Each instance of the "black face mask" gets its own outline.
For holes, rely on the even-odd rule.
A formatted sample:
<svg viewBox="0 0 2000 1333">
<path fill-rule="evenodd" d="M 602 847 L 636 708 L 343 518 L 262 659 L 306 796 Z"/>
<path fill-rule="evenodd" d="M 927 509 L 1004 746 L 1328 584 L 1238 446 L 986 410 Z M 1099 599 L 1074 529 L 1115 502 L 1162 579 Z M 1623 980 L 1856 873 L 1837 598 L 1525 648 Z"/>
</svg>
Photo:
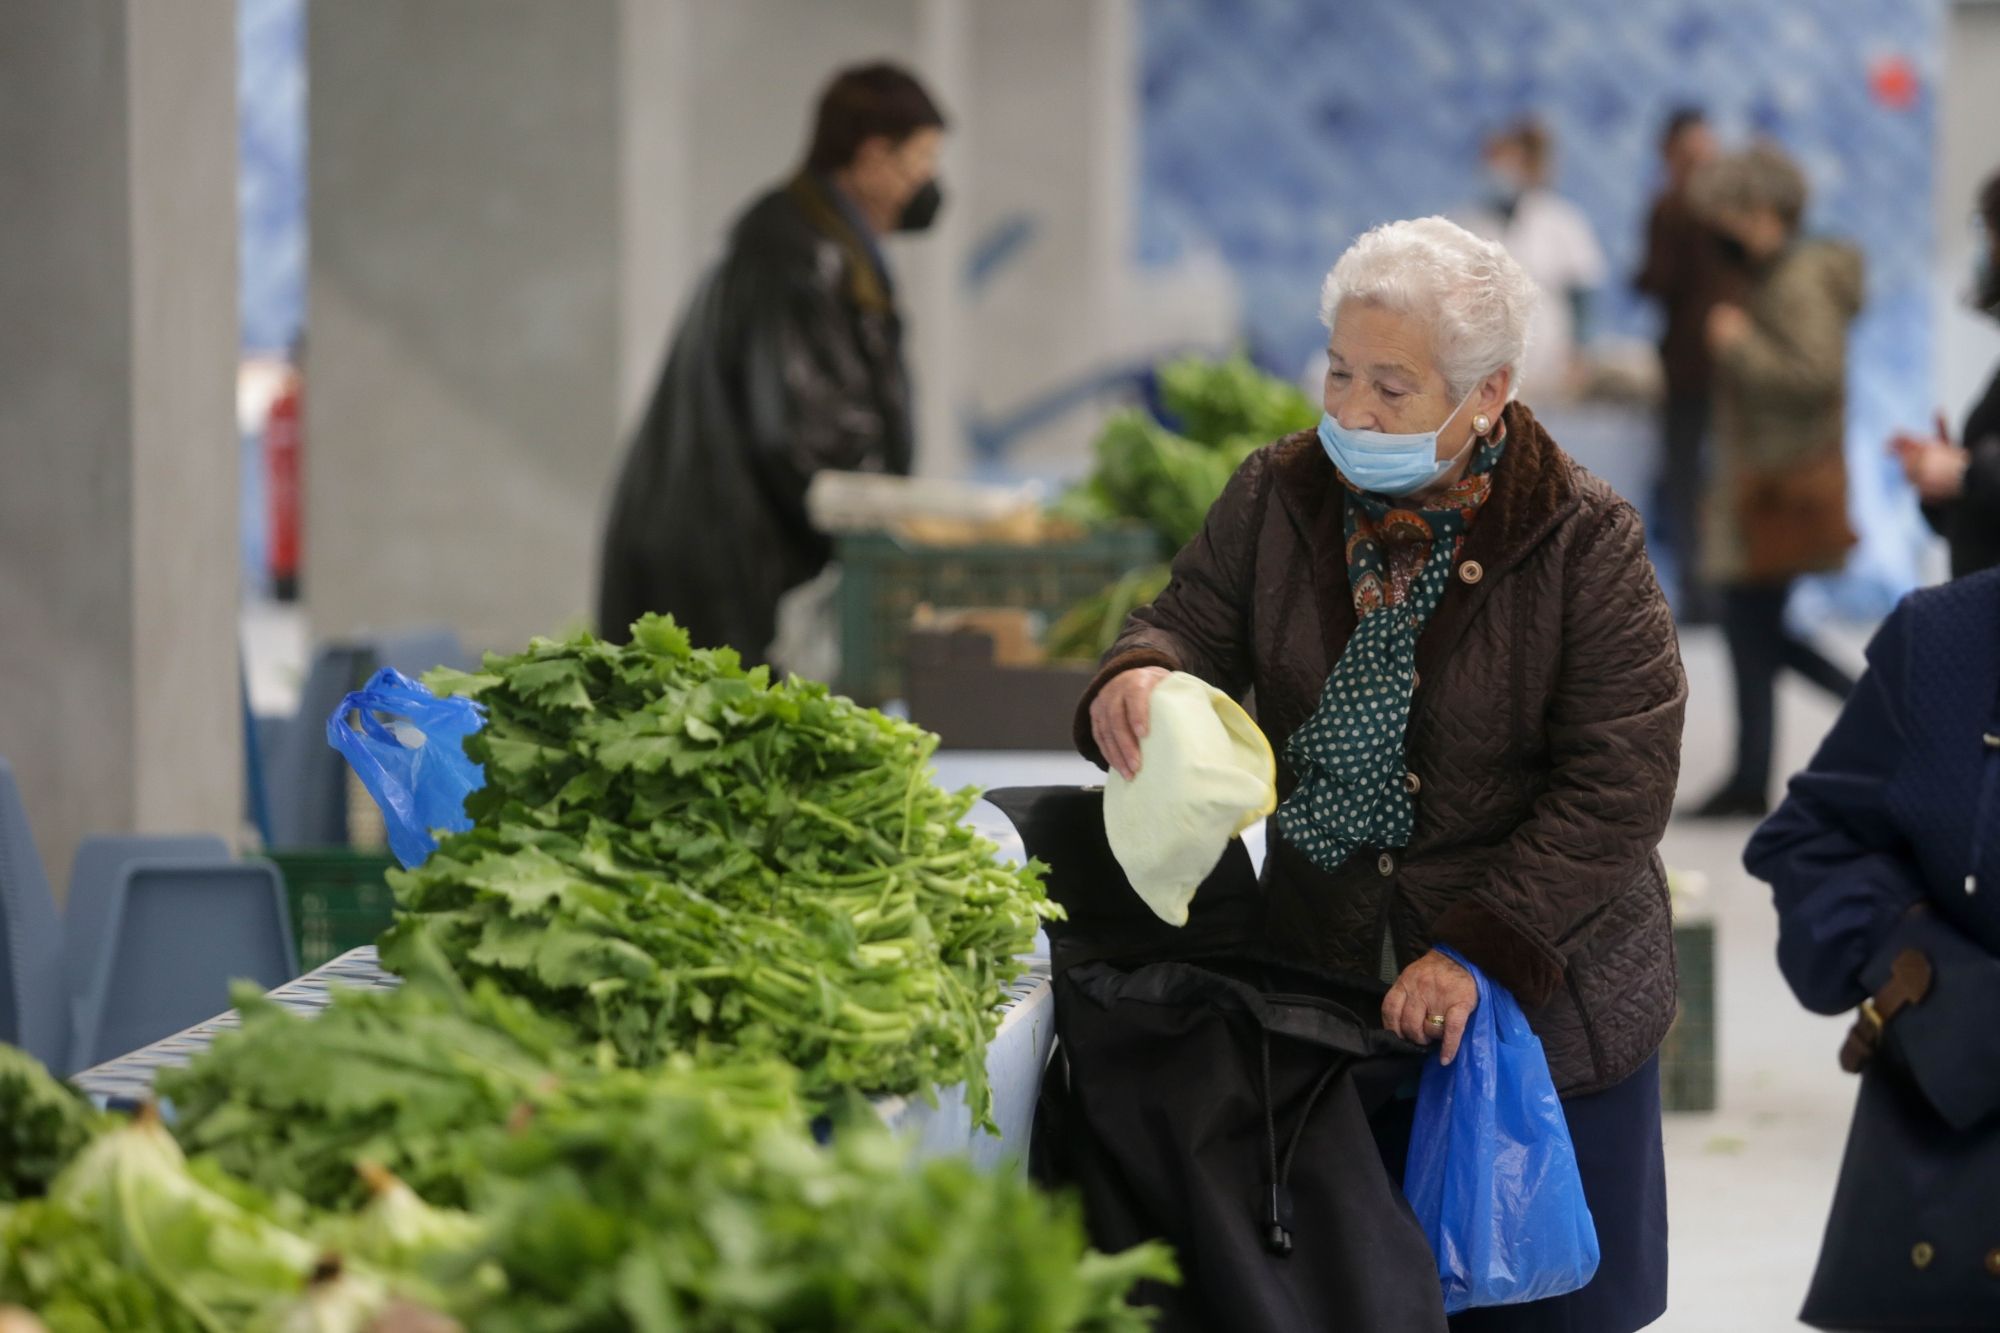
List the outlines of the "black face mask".
<svg viewBox="0 0 2000 1333">
<path fill-rule="evenodd" d="M 898 232 L 921 232 L 930 228 L 941 209 L 943 201 L 943 193 L 939 183 L 934 177 L 917 191 L 904 206 L 895 226 Z"/>
</svg>

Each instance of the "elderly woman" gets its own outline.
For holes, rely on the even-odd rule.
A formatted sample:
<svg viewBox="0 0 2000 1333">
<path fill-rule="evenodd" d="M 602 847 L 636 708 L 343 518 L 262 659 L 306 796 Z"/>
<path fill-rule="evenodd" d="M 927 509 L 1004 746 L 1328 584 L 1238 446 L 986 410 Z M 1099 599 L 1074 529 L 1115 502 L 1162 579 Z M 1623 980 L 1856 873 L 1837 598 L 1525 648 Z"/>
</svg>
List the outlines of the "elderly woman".
<svg viewBox="0 0 2000 1333">
<path fill-rule="evenodd" d="M 1382 1023 L 1451 1057 L 1478 998 L 1472 977 L 1436 947 L 1449 946 L 1514 992 L 1541 1038 L 1565 1106 L 1604 1256 L 1596 1281 L 1572 1296 L 1457 1317 L 1453 1329 L 1632 1331 L 1664 1311 L 1666 1217 L 1657 1056 L 1677 1000 L 1668 893 L 1658 850 L 1674 794 L 1686 689 L 1670 614 L 1645 555 L 1642 523 L 1633 509 L 1564 454 L 1512 393 L 1536 290 L 1505 250 L 1437 217 L 1388 225 L 1364 235 L 1330 272 L 1321 300 L 1330 356 L 1320 429 L 1273 443 L 1247 460 L 1175 563 L 1170 587 L 1129 622 L 1080 705 L 1079 748 L 1129 777 L 1138 769 L 1151 691 L 1169 671 L 1187 671 L 1238 697 L 1253 689 L 1260 721 L 1281 755 L 1281 799 L 1263 872 L 1268 945 L 1281 955 L 1389 983 Z M 1378 1128 L 1394 1167 L 1402 1149 L 1391 1126 Z"/>
</svg>

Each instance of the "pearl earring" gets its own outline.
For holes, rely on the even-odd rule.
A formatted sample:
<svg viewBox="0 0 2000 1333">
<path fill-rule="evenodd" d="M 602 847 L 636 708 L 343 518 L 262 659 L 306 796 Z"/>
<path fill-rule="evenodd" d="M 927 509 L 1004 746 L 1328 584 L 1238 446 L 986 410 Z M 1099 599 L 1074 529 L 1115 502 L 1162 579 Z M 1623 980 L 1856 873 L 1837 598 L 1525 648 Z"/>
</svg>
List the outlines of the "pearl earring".
<svg viewBox="0 0 2000 1333">
<path fill-rule="evenodd" d="M 1478 414 L 1472 423 L 1475 436 L 1484 437 L 1489 433 L 1492 427 L 1490 419 L 1484 414 Z"/>
</svg>

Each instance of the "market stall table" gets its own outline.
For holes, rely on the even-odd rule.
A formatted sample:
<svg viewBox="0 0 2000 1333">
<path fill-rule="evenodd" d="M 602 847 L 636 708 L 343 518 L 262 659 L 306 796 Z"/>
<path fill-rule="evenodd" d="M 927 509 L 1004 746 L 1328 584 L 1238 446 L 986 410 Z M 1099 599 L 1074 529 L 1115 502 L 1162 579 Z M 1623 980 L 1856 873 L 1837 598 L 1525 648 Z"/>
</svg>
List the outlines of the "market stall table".
<svg viewBox="0 0 2000 1333">
<path fill-rule="evenodd" d="M 962 1086 L 939 1090 L 935 1107 L 917 1097 L 880 1098 L 876 1104 L 886 1124 L 917 1139 L 926 1156 L 965 1155 L 983 1167 L 1011 1158 L 1025 1163 L 1040 1078 L 1053 1042 L 1053 1004 L 1047 959 L 1030 958 L 1028 971 L 1009 987 L 1002 1002 L 1002 1020 L 986 1061 L 999 1137 L 975 1131 Z M 185 1066 L 212 1043 L 217 1034 L 238 1024 L 232 1011 L 77 1075 L 71 1080 L 101 1107 L 132 1110 L 150 1098 L 155 1077 L 163 1069 Z M 310 1017 L 328 1006 L 334 987 L 392 988 L 401 979 L 381 969 L 373 946 L 353 950 L 267 994 L 269 999 L 293 1013 Z"/>
</svg>

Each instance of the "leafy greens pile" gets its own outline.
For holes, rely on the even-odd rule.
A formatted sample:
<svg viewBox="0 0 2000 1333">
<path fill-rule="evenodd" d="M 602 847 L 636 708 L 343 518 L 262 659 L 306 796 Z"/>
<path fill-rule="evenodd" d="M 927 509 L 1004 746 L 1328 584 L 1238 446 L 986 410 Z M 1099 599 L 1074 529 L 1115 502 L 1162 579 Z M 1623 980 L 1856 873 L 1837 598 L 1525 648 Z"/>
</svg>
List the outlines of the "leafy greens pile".
<svg viewBox="0 0 2000 1333">
<path fill-rule="evenodd" d="M 17 1048 L 0 1044 L 0 1202 L 41 1196 L 59 1169 L 88 1142 L 104 1121 L 78 1092 L 53 1078 L 37 1060 Z"/>
<path fill-rule="evenodd" d="M 1157 374 L 1161 403 L 1169 420 L 1164 424 L 1136 408 L 1108 420 L 1095 446 L 1096 466 L 1090 477 L 1057 506 L 1066 516 L 1086 522 L 1140 521 L 1152 527 L 1160 539 L 1162 557 L 1170 556 L 1198 533 L 1207 512 L 1238 467 L 1256 449 L 1313 425 L 1319 412 L 1295 385 L 1259 371 L 1241 355 L 1219 363 L 1192 357 L 1163 366 Z"/>
<path fill-rule="evenodd" d="M 396 991 L 343 991 L 314 1019 L 239 995 L 243 1025 L 161 1085 L 177 1102 L 182 1153 L 149 1118 L 100 1135 L 56 1179 L 48 1198 L 0 1212 L 0 1298 L 38 1307 L 55 1333 L 102 1333 L 129 1328 L 210 1333 L 233 1329 L 361 1333 L 397 1299 L 444 1311 L 482 1332 L 777 1333 L 844 1329 L 1138 1333 L 1152 1318 L 1125 1300 L 1138 1281 L 1175 1281 L 1172 1257 L 1157 1244 L 1109 1257 L 1089 1251 L 1076 1204 L 1042 1195 L 1015 1172 L 981 1173 L 964 1160 L 911 1161 L 911 1147 L 865 1116 L 839 1126 L 829 1147 L 813 1141 L 794 1071 L 773 1061 L 700 1069 L 682 1055 L 643 1071 L 565 1053 L 522 1002 L 433 968 Z"/>
<path fill-rule="evenodd" d="M 1135 408 L 1108 420 L 1095 445 L 1096 465 L 1091 477 L 1057 503 L 1059 514 L 1090 525 L 1136 520 L 1154 529 L 1164 561 L 1199 534 L 1208 512 L 1243 462 L 1259 448 L 1313 425 L 1319 411 L 1296 386 L 1260 371 L 1241 355 L 1219 363 L 1191 357 L 1162 367 L 1158 374 L 1161 401 L 1172 427 Z M 1169 582 L 1165 564 L 1135 571 L 1073 608 L 1051 628 L 1046 644 L 1051 658 L 1094 659 L 1109 649 L 1131 611 L 1155 599 Z"/>
<path fill-rule="evenodd" d="M 480 1150 L 477 1132 L 503 1126 L 518 1109 L 559 1093 L 570 1097 L 596 1068 L 572 1052 L 568 1031 L 488 984 L 465 990 L 445 973 L 430 971 L 396 990 L 340 990 L 323 1014 L 306 1021 L 244 986 L 234 996 L 241 1020 L 187 1068 L 161 1072 L 156 1090 L 175 1107 L 174 1134 L 188 1152 L 207 1155 L 227 1172 L 271 1193 L 295 1195 L 320 1208 L 344 1208 L 360 1204 L 370 1193 L 355 1164 L 368 1161 L 393 1173 L 433 1204 L 463 1206 Z"/>
<path fill-rule="evenodd" d="M 938 790 L 928 766 L 937 738 L 795 678 L 777 684 L 726 649 L 697 651 L 671 620 L 648 616 L 625 647 L 589 637 L 536 641 L 517 657 L 489 657 L 482 673 L 433 672 L 433 689 L 477 698 L 489 722 L 465 744 L 488 780 L 466 803 L 474 828 L 448 837 L 419 869 L 390 875 L 404 914 L 380 942 L 385 964 L 406 972 L 423 941 L 467 979 L 489 979 L 630 1065 L 647 1066 L 682 1051 L 704 1064 L 774 1056 L 801 1070 L 807 1094 L 919 1092 L 964 1081 L 976 1117 L 989 1117 L 983 1058 L 998 1023 L 997 1007 L 1043 917 L 1055 914 L 1035 866 L 1011 867 L 961 822 L 977 796 Z"/>
</svg>

